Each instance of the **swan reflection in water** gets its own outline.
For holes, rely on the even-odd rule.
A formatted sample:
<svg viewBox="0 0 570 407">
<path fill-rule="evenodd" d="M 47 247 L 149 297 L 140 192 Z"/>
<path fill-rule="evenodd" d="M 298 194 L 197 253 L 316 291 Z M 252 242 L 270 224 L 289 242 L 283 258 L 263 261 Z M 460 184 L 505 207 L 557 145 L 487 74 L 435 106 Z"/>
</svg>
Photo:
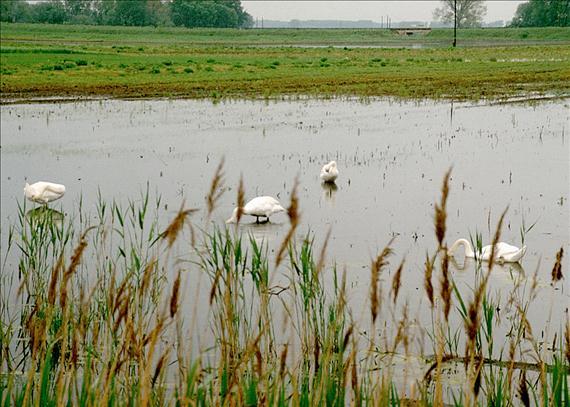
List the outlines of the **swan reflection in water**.
<svg viewBox="0 0 570 407">
<path fill-rule="evenodd" d="M 240 233 L 243 233 L 244 237 L 247 236 L 252 238 L 259 245 L 263 244 L 264 246 L 268 245 L 272 247 L 271 242 L 281 238 L 280 231 L 285 223 L 268 222 L 264 223 L 257 223 L 255 220 L 251 222 L 240 221 L 239 225 Z"/>
<path fill-rule="evenodd" d="M 513 280 L 521 278 L 525 278 L 525 271 L 523 267 L 520 263 L 517 262 L 513 263 L 505 263 L 501 264 L 497 263 L 494 264 L 492 274 L 505 276 L 509 276 Z M 449 256 L 450 264 L 455 271 L 464 272 L 470 272 L 475 273 L 475 272 L 479 266 L 477 261 L 473 258 L 465 257 L 463 261 L 459 263 L 453 256 Z M 488 272 L 488 262 L 481 262 L 480 265 L 483 271 Z"/>
<path fill-rule="evenodd" d="M 334 201 L 335 194 L 338 189 L 338 186 L 333 182 L 322 182 L 321 185 L 323 191 L 323 195 L 326 200 Z"/>
<path fill-rule="evenodd" d="M 51 221 L 54 225 L 59 226 L 62 224 L 65 215 L 61 212 L 50 208 L 46 206 L 41 206 L 27 211 L 25 215 L 29 223 L 34 222 Z"/>
</svg>

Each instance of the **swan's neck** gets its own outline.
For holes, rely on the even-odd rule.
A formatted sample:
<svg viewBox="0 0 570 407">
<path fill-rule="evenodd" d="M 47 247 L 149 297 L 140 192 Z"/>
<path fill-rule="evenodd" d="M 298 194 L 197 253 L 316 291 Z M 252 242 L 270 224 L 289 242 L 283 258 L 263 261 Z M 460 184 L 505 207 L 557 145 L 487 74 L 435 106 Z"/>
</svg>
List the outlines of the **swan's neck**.
<svg viewBox="0 0 570 407">
<path fill-rule="evenodd" d="M 237 221 L 238 209 L 237 207 L 233 210 L 232 215 L 226 222 L 227 223 L 236 223 Z"/>
<path fill-rule="evenodd" d="M 464 253 L 466 257 L 474 258 L 475 254 L 469 241 L 465 239 L 458 239 L 449 249 L 448 251 L 451 255 L 459 246 L 463 246 L 464 250 Z"/>
</svg>

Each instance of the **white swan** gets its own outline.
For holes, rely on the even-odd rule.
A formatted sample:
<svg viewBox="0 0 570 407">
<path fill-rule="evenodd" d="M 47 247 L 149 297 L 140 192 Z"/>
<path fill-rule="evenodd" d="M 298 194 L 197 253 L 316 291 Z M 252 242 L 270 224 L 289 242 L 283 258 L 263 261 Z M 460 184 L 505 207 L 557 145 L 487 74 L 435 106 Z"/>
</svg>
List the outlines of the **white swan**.
<svg viewBox="0 0 570 407">
<path fill-rule="evenodd" d="M 337 166 L 336 161 L 332 161 L 322 167 L 320 174 L 320 178 L 325 182 L 334 182 L 338 176 L 339 172 Z"/>
<path fill-rule="evenodd" d="M 269 222 L 269 216 L 273 215 L 273 214 L 286 211 L 275 198 L 268 196 L 260 196 L 253 199 L 246 203 L 242 210 L 242 214 L 248 215 L 256 217 L 256 223 L 259 223 L 259 218 L 264 217 L 267 219 L 263 222 Z M 225 223 L 237 223 L 238 208 L 235 208 L 230 218 Z"/>
<path fill-rule="evenodd" d="M 494 255 L 496 260 L 500 262 L 512 262 L 514 263 L 520 261 L 526 252 L 526 246 L 519 248 L 503 242 L 498 242 L 496 246 Z M 480 252 L 475 253 L 469 241 L 465 239 L 459 239 L 448 249 L 448 254 L 452 256 L 457 247 L 462 245 L 464 249 L 465 257 L 476 258 L 487 261 L 491 258 L 492 245 L 488 245 L 483 247 Z"/>
<path fill-rule="evenodd" d="M 66 189 L 64 185 L 48 182 L 41 181 L 30 185 L 31 184 L 26 183 L 24 189 L 24 194 L 27 199 L 34 202 L 44 204 L 54 201 L 60 198 L 64 195 Z"/>
</svg>

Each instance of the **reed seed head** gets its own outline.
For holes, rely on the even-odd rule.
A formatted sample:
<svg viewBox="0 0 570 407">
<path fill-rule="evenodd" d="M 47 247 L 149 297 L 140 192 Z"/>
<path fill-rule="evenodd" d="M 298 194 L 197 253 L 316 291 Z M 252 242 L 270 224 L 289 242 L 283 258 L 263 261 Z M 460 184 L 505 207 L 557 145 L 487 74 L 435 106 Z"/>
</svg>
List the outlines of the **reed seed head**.
<svg viewBox="0 0 570 407">
<path fill-rule="evenodd" d="M 447 248 L 445 246 L 443 249 L 443 255 L 441 259 L 441 265 L 442 275 L 440 281 L 440 294 L 443 301 L 444 307 L 444 313 L 446 321 L 448 321 L 449 315 L 451 308 L 451 304 L 452 284 L 450 280 L 449 265 L 449 256 L 447 252 Z"/>
<path fill-rule="evenodd" d="M 559 281 L 563 278 L 562 269 L 562 267 L 563 247 L 561 247 L 557 253 L 556 255 L 556 259 L 552 272 L 552 283 L 555 283 Z"/>
<path fill-rule="evenodd" d="M 243 215 L 243 208 L 245 204 L 245 192 L 243 180 L 243 175 L 240 175 L 240 179 L 238 187 L 237 196 L 237 209 L 238 207 L 237 216 L 237 223 L 239 223 L 241 218 Z"/>
<path fill-rule="evenodd" d="M 223 156 L 216 170 L 214 176 L 210 185 L 210 189 L 206 199 L 207 205 L 207 215 L 209 219 L 223 193 L 223 183 L 224 185 L 223 176 L 223 168 L 225 159 Z"/>
<path fill-rule="evenodd" d="M 443 241 L 445 236 L 446 230 L 446 220 L 447 214 L 446 210 L 447 200 L 449 193 L 449 181 L 451 173 L 451 167 L 446 173 L 443 180 L 441 191 L 441 199 L 439 205 L 437 202 L 435 205 L 435 215 L 434 219 L 436 236 L 439 244 L 439 248 L 443 248 Z"/>
<path fill-rule="evenodd" d="M 433 310 L 434 304 L 434 290 L 432 282 L 432 278 L 435 258 L 435 255 L 430 259 L 429 255 L 426 252 L 426 259 L 424 265 L 424 287 L 432 308 Z"/>
<path fill-rule="evenodd" d="M 180 280 L 181 276 L 180 271 L 179 271 L 175 280 L 173 284 L 172 293 L 170 303 L 170 317 L 173 318 L 175 314 L 176 315 L 178 308 L 178 301 L 180 284 Z"/>
<path fill-rule="evenodd" d="M 282 261 L 287 247 L 292 240 L 299 221 L 297 188 L 298 190 L 298 178 L 295 179 L 291 194 L 290 204 L 287 210 L 287 212 L 290 222 L 290 228 L 286 236 L 281 244 L 277 253 L 275 265 L 278 267 Z"/>
<path fill-rule="evenodd" d="M 530 398 L 527 386 L 526 373 L 527 372 L 523 369 L 520 374 L 520 376 L 518 392 L 521 399 L 522 404 L 526 407 L 530 407 Z"/>
<path fill-rule="evenodd" d="M 392 282 L 392 289 L 393 303 L 396 304 L 397 299 L 401 285 L 401 277 L 405 261 L 405 258 L 403 258 L 394 275 Z"/>
<path fill-rule="evenodd" d="M 381 299 L 379 284 L 379 280 L 382 269 L 389 264 L 388 262 L 388 258 L 393 252 L 390 246 L 393 242 L 395 238 L 392 238 L 377 257 L 372 261 L 371 268 L 370 300 L 372 322 L 375 323 L 379 312 L 380 311 Z"/>
<path fill-rule="evenodd" d="M 197 209 L 183 209 L 185 203 L 183 202 L 177 214 L 173 220 L 162 234 L 162 238 L 167 241 L 168 247 L 171 247 L 176 240 L 185 223 L 188 216 L 193 213 L 197 211 Z"/>
</svg>

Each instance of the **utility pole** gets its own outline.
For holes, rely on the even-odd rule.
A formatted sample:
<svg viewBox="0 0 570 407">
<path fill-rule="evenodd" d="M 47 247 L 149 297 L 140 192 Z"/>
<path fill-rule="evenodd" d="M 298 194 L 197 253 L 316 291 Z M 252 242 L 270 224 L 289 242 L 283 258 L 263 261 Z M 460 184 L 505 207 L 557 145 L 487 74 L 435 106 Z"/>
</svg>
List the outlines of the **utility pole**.
<svg viewBox="0 0 570 407">
<path fill-rule="evenodd" d="M 456 42 L 457 24 L 457 0 L 454 0 L 454 34 L 453 47 L 456 47 Z"/>
</svg>

